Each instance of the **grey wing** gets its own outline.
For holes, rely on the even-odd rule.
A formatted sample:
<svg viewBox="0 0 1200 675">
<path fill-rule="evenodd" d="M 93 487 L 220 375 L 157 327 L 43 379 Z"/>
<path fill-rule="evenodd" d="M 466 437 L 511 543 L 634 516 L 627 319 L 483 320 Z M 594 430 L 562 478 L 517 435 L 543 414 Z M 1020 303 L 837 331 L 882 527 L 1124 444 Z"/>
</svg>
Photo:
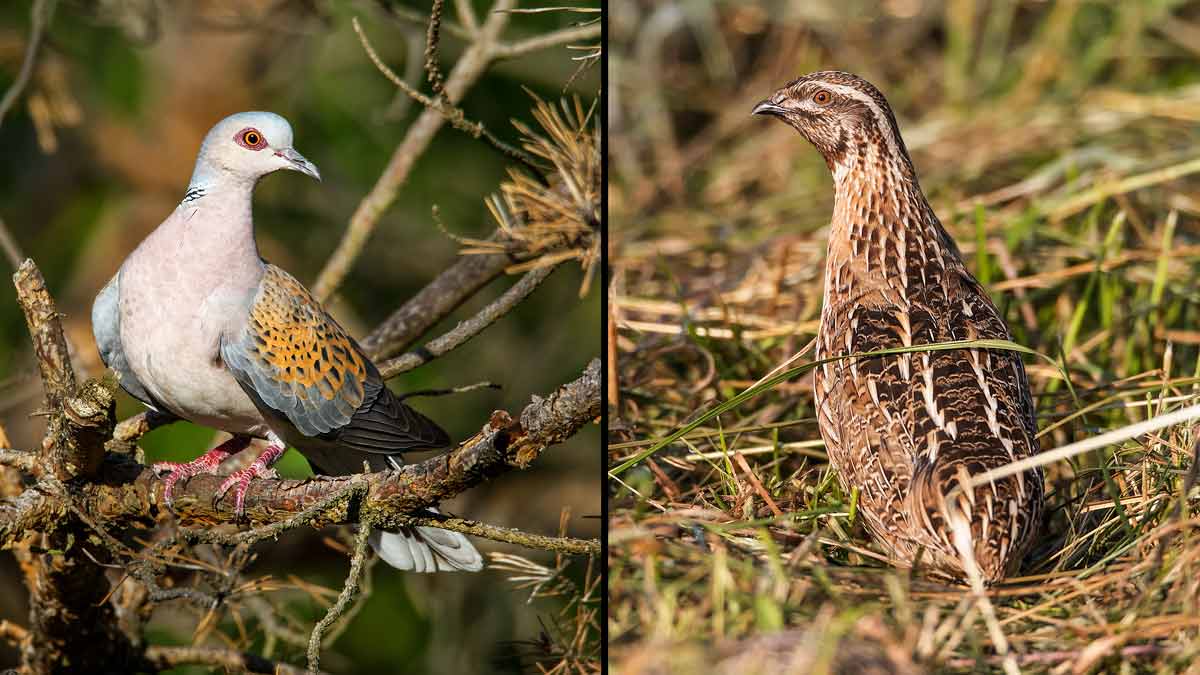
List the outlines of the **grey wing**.
<svg viewBox="0 0 1200 675">
<path fill-rule="evenodd" d="M 219 346 L 222 359 L 230 372 L 263 413 L 282 417 L 305 437 L 320 439 L 360 453 L 389 455 L 408 450 L 441 448 L 449 444 L 449 438 L 435 423 L 398 400 L 384 385 L 379 373 L 356 343 L 296 279 L 270 264 L 251 303 L 245 324 Z M 363 458 L 347 454 L 345 459 L 350 472 L 360 472 Z M 332 474 L 338 472 L 332 461 L 321 460 L 321 468 Z"/>
<path fill-rule="evenodd" d="M 136 377 L 128 364 L 121 341 L 119 304 L 119 282 L 120 272 L 118 271 L 99 293 L 94 301 L 91 315 L 93 331 L 99 350 L 102 362 L 117 373 L 120 385 L 131 395 L 153 409 L 160 410 L 161 406 L 155 403 L 152 397 Z"/>
</svg>

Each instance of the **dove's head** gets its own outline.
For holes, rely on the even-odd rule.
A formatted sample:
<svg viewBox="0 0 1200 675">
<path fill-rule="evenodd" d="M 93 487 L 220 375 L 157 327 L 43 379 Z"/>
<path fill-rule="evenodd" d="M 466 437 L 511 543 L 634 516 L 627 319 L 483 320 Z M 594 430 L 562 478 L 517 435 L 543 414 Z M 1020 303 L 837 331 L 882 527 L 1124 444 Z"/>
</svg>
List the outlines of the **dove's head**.
<svg viewBox="0 0 1200 675">
<path fill-rule="evenodd" d="M 253 183 L 263 176 L 281 169 L 300 171 L 320 181 L 320 175 L 315 165 L 294 149 L 292 129 L 287 120 L 281 116 L 270 112 L 243 112 L 226 117 L 215 125 L 205 137 L 198 156 L 193 182 L 222 178 L 231 178 L 237 181 Z"/>
</svg>

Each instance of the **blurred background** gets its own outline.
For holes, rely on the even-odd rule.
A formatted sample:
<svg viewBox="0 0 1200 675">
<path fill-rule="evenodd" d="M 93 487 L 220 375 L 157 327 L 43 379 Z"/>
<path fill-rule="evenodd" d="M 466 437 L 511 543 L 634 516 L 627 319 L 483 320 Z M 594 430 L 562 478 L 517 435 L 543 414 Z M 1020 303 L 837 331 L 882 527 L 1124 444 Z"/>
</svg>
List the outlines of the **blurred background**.
<svg viewBox="0 0 1200 675">
<path fill-rule="evenodd" d="M 374 182 L 420 108 L 384 79 L 365 55 L 350 24 L 356 16 L 385 62 L 420 89 L 428 3 L 356 0 L 164 2 L 153 0 L 62 1 L 55 5 L 29 85 L 0 123 L 0 214 L 21 250 L 40 265 L 65 321 L 75 367 L 90 377 L 103 373 L 89 325 L 90 302 L 132 248 L 172 211 L 185 191 L 200 141 L 216 120 L 239 110 L 271 110 L 287 117 L 295 130 L 295 146 L 321 169 L 323 183 L 296 174 L 268 176 L 256 190 L 254 217 L 262 255 L 310 285 L 340 238 L 355 207 Z M 334 672 L 518 672 L 523 641 L 536 641 L 545 632 L 574 629 L 562 597 L 533 599 L 495 570 L 473 575 L 402 575 L 381 565 L 375 569 L 373 595 L 321 663 Z M 496 227 L 483 202 L 506 177 L 506 161 L 494 149 L 446 126 L 422 156 L 330 306 L 351 333 L 361 337 L 454 260 L 460 247 L 448 234 L 483 237 Z M 580 299 L 581 271 L 571 264 L 557 271 L 527 302 L 458 351 L 392 381 L 398 391 L 450 387 L 488 380 L 504 388 L 420 400 L 415 404 L 460 440 L 478 431 L 494 408 L 517 414 L 533 394 L 545 394 L 577 376 L 600 349 L 599 301 L 595 287 Z M 554 535 L 567 508 L 567 535 L 599 536 L 599 432 L 588 427 L 525 471 L 509 473 L 444 505 L 451 512 L 489 523 Z M 461 103 L 467 115 L 512 144 L 519 138 L 510 120 L 522 120 L 535 129 L 528 90 L 549 101 L 576 94 L 589 104 L 599 93 L 599 69 L 582 67 L 576 50 L 559 47 L 496 63 Z M 9 291 L 0 305 L 0 420 L 14 447 L 29 447 L 41 439 L 41 392 L 21 311 Z M 348 561 L 320 532 L 297 531 L 265 546 L 250 571 L 340 589 Z M 30 32 L 30 2 L 0 5 L 0 92 L 17 78 Z M 212 431 L 179 422 L 153 432 L 142 440 L 148 460 L 193 458 L 213 441 Z M 512 41 L 576 24 L 596 16 L 559 11 L 513 15 L 504 36 Z M 10 554 L 0 551 L 0 619 L 27 621 L 26 595 Z M 156 613 L 151 637 L 164 643 L 188 644 L 197 618 L 168 606 Z M 281 595 L 296 626 L 305 635 L 333 598 L 290 591 Z M 496 297 L 515 277 L 492 284 L 425 337 L 440 334 Z M 449 6 L 441 46 L 443 72 L 448 72 L 465 48 Z M 553 567 L 553 556 L 476 539 L 481 552 L 511 551 Z M 309 469 L 292 451 L 280 466 L 283 475 L 303 476 Z M 264 649 L 295 664 L 302 649 L 277 643 Z M 137 413 L 141 405 L 121 394 L 118 418 Z M 0 643 L 0 669 L 15 663 L 16 653 Z M 491 3 L 470 2 L 483 17 Z M 567 573 L 581 581 L 582 562 Z"/>
<path fill-rule="evenodd" d="M 818 69 L 850 70 L 875 84 L 889 100 L 927 196 L 972 270 L 988 289 L 1020 342 L 1064 365 L 1069 381 L 1050 362 L 1026 358 L 1046 450 L 1193 403 L 1200 347 L 1200 2 L 1177 0 L 881 0 L 662 2 L 615 0 L 610 5 L 609 57 L 611 310 L 620 388 L 609 391 L 609 466 L 624 462 L 746 388 L 804 348 L 817 331 L 833 188 L 829 171 L 819 154 L 792 128 L 749 111 L 789 81 Z M 619 475 L 609 503 L 610 652 L 616 672 L 991 672 L 1000 668 L 981 626 L 951 612 L 957 589 L 927 588 L 881 564 L 887 557 L 855 521 L 827 464 L 812 410 L 811 378 L 802 375 L 713 419 Z M 1101 636 L 1121 633 L 1142 651 L 1136 666 L 1168 673 L 1196 653 L 1195 610 L 1193 591 L 1175 586 L 1148 565 L 1168 512 L 1192 459 L 1193 430 L 1185 424 L 1158 438 L 1126 444 L 1049 467 L 1046 532 L 996 610 L 1015 650 L 1051 652 L 1038 664 L 1068 663 Z M 1075 672 L 1118 672 L 1116 652 L 1095 643 L 1093 661 L 1076 663 Z M 942 619 L 967 631 L 943 645 L 931 633 Z M 1113 575 L 1068 598 L 1068 590 L 1102 572 Z M 1198 553 L 1174 540 L 1176 561 Z M 723 458 L 744 450 L 746 470 Z M 1039 620 L 1033 604 L 1056 617 Z"/>
</svg>

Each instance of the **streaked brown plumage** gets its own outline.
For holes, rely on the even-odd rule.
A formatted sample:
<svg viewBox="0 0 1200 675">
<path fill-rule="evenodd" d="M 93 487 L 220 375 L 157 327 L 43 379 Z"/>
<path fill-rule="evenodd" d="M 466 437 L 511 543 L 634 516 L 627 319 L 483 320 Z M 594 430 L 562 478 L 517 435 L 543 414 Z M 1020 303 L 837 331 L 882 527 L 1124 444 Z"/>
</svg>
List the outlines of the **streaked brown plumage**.
<svg viewBox="0 0 1200 675">
<path fill-rule="evenodd" d="M 921 549 L 920 567 L 937 576 L 965 579 L 963 558 L 954 544 L 949 518 L 957 512 L 969 519 L 973 554 L 986 581 L 995 582 L 1016 567 L 1039 526 L 1043 497 L 1043 475 L 1036 469 L 967 492 L 964 479 L 1039 452 L 1034 409 L 1023 364 L 1015 351 L 962 349 L 839 360 L 815 370 L 815 398 L 820 429 L 830 458 L 846 491 L 859 487 L 859 510 L 867 526 L 898 566 L 911 568 Z M 826 70 L 797 79 L 754 108 L 754 113 L 774 115 L 796 129 L 820 151 L 833 174 L 836 193 L 829 240 L 817 358 L 825 358 L 889 348 L 978 338 L 1011 339 L 1008 327 L 982 287 L 967 270 L 956 247 L 927 202 L 887 101 L 871 83 L 848 73 Z"/>
</svg>

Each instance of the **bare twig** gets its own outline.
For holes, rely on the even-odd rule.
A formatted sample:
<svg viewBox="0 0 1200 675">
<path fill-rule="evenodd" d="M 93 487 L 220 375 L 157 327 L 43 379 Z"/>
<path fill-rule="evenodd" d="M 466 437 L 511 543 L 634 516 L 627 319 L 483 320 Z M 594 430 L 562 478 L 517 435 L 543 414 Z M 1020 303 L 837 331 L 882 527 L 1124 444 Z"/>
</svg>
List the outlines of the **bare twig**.
<svg viewBox="0 0 1200 675">
<path fill-rule="evenodd" d="M 391 82 L 405 94 L 428 108 L 435 108 L 440 104 L 419 91 L 389 68 L 379 56 L 362 29 L 356 16 L 352 20 L 352 26 L 359 38 L 361 44 L 368 57 L 379 71 Z"/>
<path fill-rule="evenodd" d="M 571 537 L 553 537 L 528 533 L 512 528 L 504 528 L 469 520 L 440 515 L 411 517 L 412 525 L 426 525 L 477 536 L 495 541 L 510 543 L 532 548 L 576 555 L 598 555 L 602 549 L 598 539 L 585 540 Z"/>
<path fill-rule="evenodd" d="M 37 455 L 33 453 L 9 448 L 0 448 L 0 465 L 11 467 L 27 474 L 34 474 L 38 472 L 38 466 Z"/>
<path fill-rule="evenodd" d="M 47 400 L 47 405 L 52 408 L 60 406 L 75 388 L 75 380 L 61 323 L 53 301 L 47 290 L 45 281 L 33 260 L 24 260 L 13 277 L 18 300 L 23 309 L 37 358 Z"/>
<path fill-rule="evenodd" d="M 442 396 L 465 393 L 482 389 L 491 389 L 498 390 L 503 388 L 498 384 L 485 381 L 467 385 L 445 389 L 438 389 L 416 390 L 397 395 L 400 400 L 416 397 L 429 397 Z"/>
<path fill-rule="evenodd" d="M 13 269 L 18 269 L 25 257 L 15 239 L 8 228 L 3 218 L 0 218 L 0 246 Z"/>
<path fill-rule="evenodd" d="M 441 14 L 445 0 L 434 0 L 428 25 L 424 67 L 430 84 L 443 112 L 454 128 L 467 132 L 476 138 L 482 138 L 490 145 L 508 158 L 520 163 L 537 176 L 542 175 L 528 154 L 500 140 L 480 123 L 467 120 L 464 112 L 450 101 L 445 92 L 439 61 Z M 489 59 L 494 59 L 494 48 L 490 50 Z"/>
<path fill-rule="evenodd" d="M 478 31 L 478 21 L 474 9 L 471 4 L 470 0 L 456 0 L 456 10 L 464 28 L 468 34 L 472 35 Z"/>
<path fill-rule="evenodd" d="M 360 590 L 352 605 L 344 611 L 337 621 L 322 637 L 322 643 L 331 645 L 335 644 L 341 635 L 353 622 L 355 617 L 361 610 L 372 594 L 372 569 L 381 559 L 376 556 L 367 556 L 364 562 L 359 584 Z"/>
<path fill-rule="evenodd" d="M 440 102 L 448 108 L 453 107 L 445 93 L 444 83 L 439 64 L 439 56 L 441 15 L 445 0 L 433 0 L 427 28 L 424 68 L 434 94 Z"/>
<path fill-rule="evenodd" d="M 0 126 L 9 109 L 13 106 L 28 83 L 33 71 L 38 50 L 40 46 L 45 27 L 49 21 L 53 11 L 55 0 L 34 0 L 31 9 L 31 29 L 23 59 L 22 65 L 15 80 L 0 100 Z"/>
<path fill-rule="evenodd" d="M 246 598 L 242 601 L 251 610 L 262 625 L 263 629 L 268 635 L 292 645 L 300 647 L 306 647 L 308 643 L 308 636 L 282 623 L 276 614 L 278 610 L 262 597 L 251 596 Z"/>
<path fill-rule="evenodd" d="M 403 81 L 411 88 L 417 87 L 422 70 L 421 56 L 424 48 L 423 33 L 410 26 L 401 26 L 399 38 L 405 48 Z M 415 100 L 404 90 L 398 90 L 394 93 L 392 101 L 384 112 L 383 119 L 389 122 L 395 122 L 404 119 Z"/>
<path fill-rule="evenodd" d="M 155 670 L 166 670 L 186 665 L 206 665 L 224 669 L 233 672 L 263 673 L 281 675 L 301 675 L 314 672 L 267 659 L 254 654 L 221 648 L 192 646 L 163 646 L 158 645 L 147 647 L 144 658 L 149 667 Z"/>
<path fill-rule="evenodd" d="M 503 253 L 460 256 L 456 261 L 405 303 L 360 342 L 371 359 L 378 360 L 392 356 L 407 348 L 426 331 L 472 296 L 481 288 L 504 273 L 505 269 L 514 262 L 513 258 Z"/>
<path fill-rule="evenodd" d="M 415 161 L 427 148 L 433 137 L 446 120 L 440 111 L 427 107 L 410 128 L 402 142 L 398 145 L 381 176 L 353 214 L 346 232 L 335 251 L 320 274 L 313 288 L 318 299 L 327 299 L 343 281 L 354 261 L 358 257 L 383 213 L 391 206 L 400 187 L 404 184 Z M 514 0 L 497 0 L 474 41 L 464 52 L 452 70 L 445 84 L 445 93 L 452 102 L 457 102 L 485 71 L 491 61 L 490 53 L 508 19 L 508 13 L 495 11 L 511 8 Z"/>
<path fill-rule="evenodd" d="M 360 499 L 367 493 L 368 487 L 366 481 L 351 481 L 345 488 L 331 494 L 289 518 L 268 525 L 237 533 L 227 534 L 210 529 L 181 529 L 180 534 L 185 538 L 203 542 L 230 545 L 248 544 L 268 538 L 276 537 L 284 531 L 314 522 L 335 506 L 347 507 L 351 500 Z"/>
<path fill-rule="evenodd" d="M 465 343 L 510 311 L 527 297 L 546 279 L 556 266 L 549 266 L 531 270 L 496 300 L 469 319 L 459 323 L 454 329 L 414 351 L 379 364 L 379 369 L 385 380 L 413 369 L 449 352 Z"/>
<path fill-rule="evenodd" d="M 396 3 L 390 3 L 387 9 L 391 16 L 401 22 L 423 28 L 427 27 L 429 20 L 428 15 L 416 10 L 402 6 Z M 472 11 L 473 26 L 468 27 L 465 23 L 459 24 L 443 20 L 442 27 L 449 34 L 464 41 L 471 41 L 478 30 L 478 24 Z M 461 4 L 463 0 L 455 0 Z"/>
<path fill-rule="evenodd" d="M 29 636 L 29 632 L 24 628 L 7 620 L 0 620 L 0 640 L 6 641 L 13 645 L 18 645 L 25 641 Z"/>
<path fill-rule="evenodd" d="M 179 419 L 173 415 L 153 410 L 148 411 L 131 416 L 117 424 L 113 433 L 113 440 L 120 443 L 134 443 L 143 435 L 161 426 L 174 422 Z"/>
<path fill-rule="evenodd" d="M 506 44 L 497 44 L 492 54 L 498 59 L 506 59 L 515 58 L 536 51 L 580 41 L 599 38 L 601 34 L 601 25 L 597 22 L 584 25 L 567 28 Z"/>
<path fill-rule="evenodd" d="M 61 480 L 68 480 L 80 474 L 89 475 L 98 467 L 104 452 L 104 440 L 112 430 L 113 391 L 94 381 L 77 388 L 61 323 L 55 305 L 46 288 L 45 280 L 32 260 L 26 260 L 13 277 L 18 300 L 23 309 L 33 344 L 46 395 L 46 408 L 49 413 L 46 441 L 42 446 L 41 460 Z"/>
<path fill-rule="evenodd" d="M 544 177 L 528 154 L 502 141 L 488 130 L 482 123 L 467 119 L 465 113 L 447 98 L 441 73 L 437 63 L 438 21 L 440 17 L 440 3 L 435 3 L 428 30 L 424 67 L 434 92 L 433 99 L 422 94 L 383 63 L 363 31 L 357 19 L 352 19 L 352 24 L 368 57 L 380 72 L 406 95 L 428 108 L 437 110 L 443 114 L 452 127 L 477 139 L 481 138 L 496 150 L 510 159 L 518 162 L 544 181 Z"/>
<path fill-rule="evenodd" d="M 329 609 L 323 618 L 315 625 L 309 640 L 307 654 L 309 671 L 318 671 L 323 634 L 346 610 L 358 592 L 363 569 L 363 565 L 369 545 L 369 536 L 372 528 L 369 522 L 363 522 L 359 526 L 349 572 L 343 588 L 336 601 Z"/>
</svg>

